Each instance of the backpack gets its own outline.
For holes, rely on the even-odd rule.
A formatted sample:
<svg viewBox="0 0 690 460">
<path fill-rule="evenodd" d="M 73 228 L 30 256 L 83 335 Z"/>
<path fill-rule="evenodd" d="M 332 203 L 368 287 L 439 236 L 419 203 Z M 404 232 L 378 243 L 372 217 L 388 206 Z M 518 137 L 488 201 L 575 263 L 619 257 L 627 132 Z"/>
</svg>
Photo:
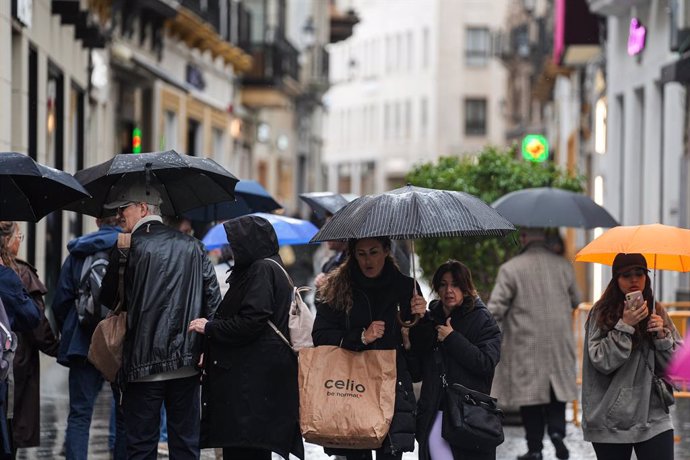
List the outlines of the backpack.
<svg viewBox="0 0 690 460">
<path fill-rule="evenodd" d="M 0 301 L 0 381 L 5 381 L 13 365 L 13 361 L 18 342 L 16 334 L 10 330 L 9 321 L 5 310 L 1 300 Z"/>
<path fill-rule="evenodd" d="M 76 305 L 78 316 L 78 320 L 81 326 L 88 329 L 93 329 L 101 320 L 105 318 L 109 310 L 100 303 L 99 299 L 103 278 L 106 272 L 109 261 L 109 254 L 104 251 L 100 251 L 86 257 L 83 264 L 78 289 L 78 297 L 76 301 Z"/>
<path fill-rule="evenodd" d="M 266 258 L 281 269 L 287 278 L 293 291 L 289 308 L 288 324 L 289 336 L 289 340 L 280 332 L 271 320 L 269 324 L 285 343 L 289 346 L 296 352 L 303 348 L 313 348 L 312 331 L 314 320 L 314 315 L 302 298 L 301 293 L 311 289 L 308 287 L 295 287 L 288 273 L 279 263 L 272 259 Z"/>
</svg>

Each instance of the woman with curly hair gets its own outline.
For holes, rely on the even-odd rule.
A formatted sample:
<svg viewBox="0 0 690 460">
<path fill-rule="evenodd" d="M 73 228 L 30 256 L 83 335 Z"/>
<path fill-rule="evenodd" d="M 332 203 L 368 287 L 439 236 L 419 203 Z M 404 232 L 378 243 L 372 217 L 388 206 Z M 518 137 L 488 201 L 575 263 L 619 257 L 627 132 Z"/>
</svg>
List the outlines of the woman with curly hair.
<svg viewBox="0 0 690 460">
<path fill-rule="evenodd" d="M 346 259 L 340 266 L 328 274 L 324 283 L 317 292 L 317 312 L 312 333 L 314 345 L 332 345 L 355 351 L 378 349 L 397 349 L 397 378 L 395 408 L 390 428 L 382 447 L 376 450 L 376 459 L 401 459 L 403 451 L 412 451 L 414 447 L 414 416 L 415 402 L 410 374 L 407 367 L 407 352 L 404 347 L 401 328 L 396 319 L 399 305 L 402 318 L 409 318 L 413 315 L 423 315 L 426 311 L 426 302 L 412 279 L 400 272 L 391 255 L 391 240 L 386 237 L 349 240 Z M 343 455 L 349 460 L 364 460 L 372 458 L 370 450 L 345 449 L 326 449 L 327 454 Z"/>
<path fill-rule="evenodd" d="M 646 259 L 640 254 L 621 254 L 615 257 L 612 269 L 613 276 L 601 298 L 593 307 L 587 320 L 583 361 L 582 397 L 584 439 L 592 443 L 598 459 L 615 460 L 630 460 L 633 449 L 639 460 L 670 460 L 674 458 L 673 447 L 674 443 L 672 420 L 654 381 L 664 376 L 666 367 L 680 340 L 679 334 L 662 306 L 654 302 Z M 626 294 L 641 290 L 643 301 L 638 303 L 626 302 Z"/>
<path fill-rule="evenodd" d="M 45 307 L 44 296 L 48 291 L 39 278 L 36 270 L 33 266 L 17 257 L 23 236 L 16 221 L 0 221 L 0 253 L 4 264 L 13 269 L 21 279 L 23 286 L 41 312 L 39 325 L 28 331 L 18 332 L 18 344 L 13 366 L 15 390 L 14 395 L 14 415 L 12 428 L 15 448 L 35 447 L 40 445 L 40 371 L 39 350 L 50 356 L 56 357 L 59 343 L 52 331 L 49 323 L 44 314 Z"/>
</svg>

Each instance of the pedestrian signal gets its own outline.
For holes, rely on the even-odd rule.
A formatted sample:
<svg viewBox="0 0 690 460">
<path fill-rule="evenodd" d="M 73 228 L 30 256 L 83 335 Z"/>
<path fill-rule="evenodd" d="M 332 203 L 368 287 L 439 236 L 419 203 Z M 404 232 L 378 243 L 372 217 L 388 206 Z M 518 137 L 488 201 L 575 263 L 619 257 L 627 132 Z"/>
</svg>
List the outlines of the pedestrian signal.
<svg viewBox="0 0 690 460">
<path fill-rule="evenodd" d="M 132 132 L 132 152 L 135 154 L 141 153 L 142 146 L 141 139 L 141 133 L 142 135 L 140 128 L 136 127 L 135 127 Z"/>
<path fill-rule="evenodd" d="M 536 134 L 529 134 L 522 140 L 522 155 L 526 160 L 539 163 L 547 160 L 549 153 L 549 147 L 548 142 L 544 136 Z"/>
</svg>

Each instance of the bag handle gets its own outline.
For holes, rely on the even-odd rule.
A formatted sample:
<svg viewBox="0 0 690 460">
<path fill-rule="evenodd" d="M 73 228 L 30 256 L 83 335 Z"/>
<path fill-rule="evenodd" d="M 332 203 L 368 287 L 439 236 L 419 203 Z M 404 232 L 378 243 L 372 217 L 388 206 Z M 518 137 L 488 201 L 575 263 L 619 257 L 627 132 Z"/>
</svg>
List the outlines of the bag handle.
<svg viewBox="0 0 690 460">
<path fill-rule="evenodd" d="M 298 353 L 293 347 L 289 341 L 281 331 L 277 327 L 272 320 L 268 320 L 269 325 L 276 333 L 281 339 L 291 350 L 296 356 Z M 293 282 L 291 278 L 287 272 L 280 263 L 270 258 L 264 258 L 264 260 L 271 261 L 280 268 L 287 278 L 291 288 L 294 292 L 295 290 Z"/>
<path fill-rule="evenodd" d="M 118 315 L 124 308 L 124 274 L 126 267 L 129 254 L 129 250 L 131 245 L 131 233 L 119 233 L 117 241 L 118 259 L 118 303 L 116 307 L 113 311 L 113 315 Z"/>
</svg>

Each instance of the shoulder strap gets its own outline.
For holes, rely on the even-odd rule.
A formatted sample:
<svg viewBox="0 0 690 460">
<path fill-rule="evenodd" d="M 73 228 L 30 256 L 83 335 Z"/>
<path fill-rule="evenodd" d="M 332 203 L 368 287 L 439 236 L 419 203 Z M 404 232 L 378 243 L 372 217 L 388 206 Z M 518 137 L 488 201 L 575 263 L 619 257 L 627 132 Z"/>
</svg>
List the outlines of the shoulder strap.
<svg viewBox="0 0 690 460">
<path fill-rule="evenodd" d="M 278 266 L 285 275 L 290 283 L 291 287 L 294 287 L 294 284 L 291 278 L 285 269 L 281 264 L 274 260 L 270 258 L 265 258 L 263 259 L 271 262 Z"/>
<path fill-rule="evenodd" d="M 114 314 L 118 314 L 124 309 L 124 274 L 126 267 L 129 254 L 129 250 L 131 243 L 131 233 L 119 233 L 117 241 L 118 257 L 118 304 L 114 310 Z"/>
</svg>

